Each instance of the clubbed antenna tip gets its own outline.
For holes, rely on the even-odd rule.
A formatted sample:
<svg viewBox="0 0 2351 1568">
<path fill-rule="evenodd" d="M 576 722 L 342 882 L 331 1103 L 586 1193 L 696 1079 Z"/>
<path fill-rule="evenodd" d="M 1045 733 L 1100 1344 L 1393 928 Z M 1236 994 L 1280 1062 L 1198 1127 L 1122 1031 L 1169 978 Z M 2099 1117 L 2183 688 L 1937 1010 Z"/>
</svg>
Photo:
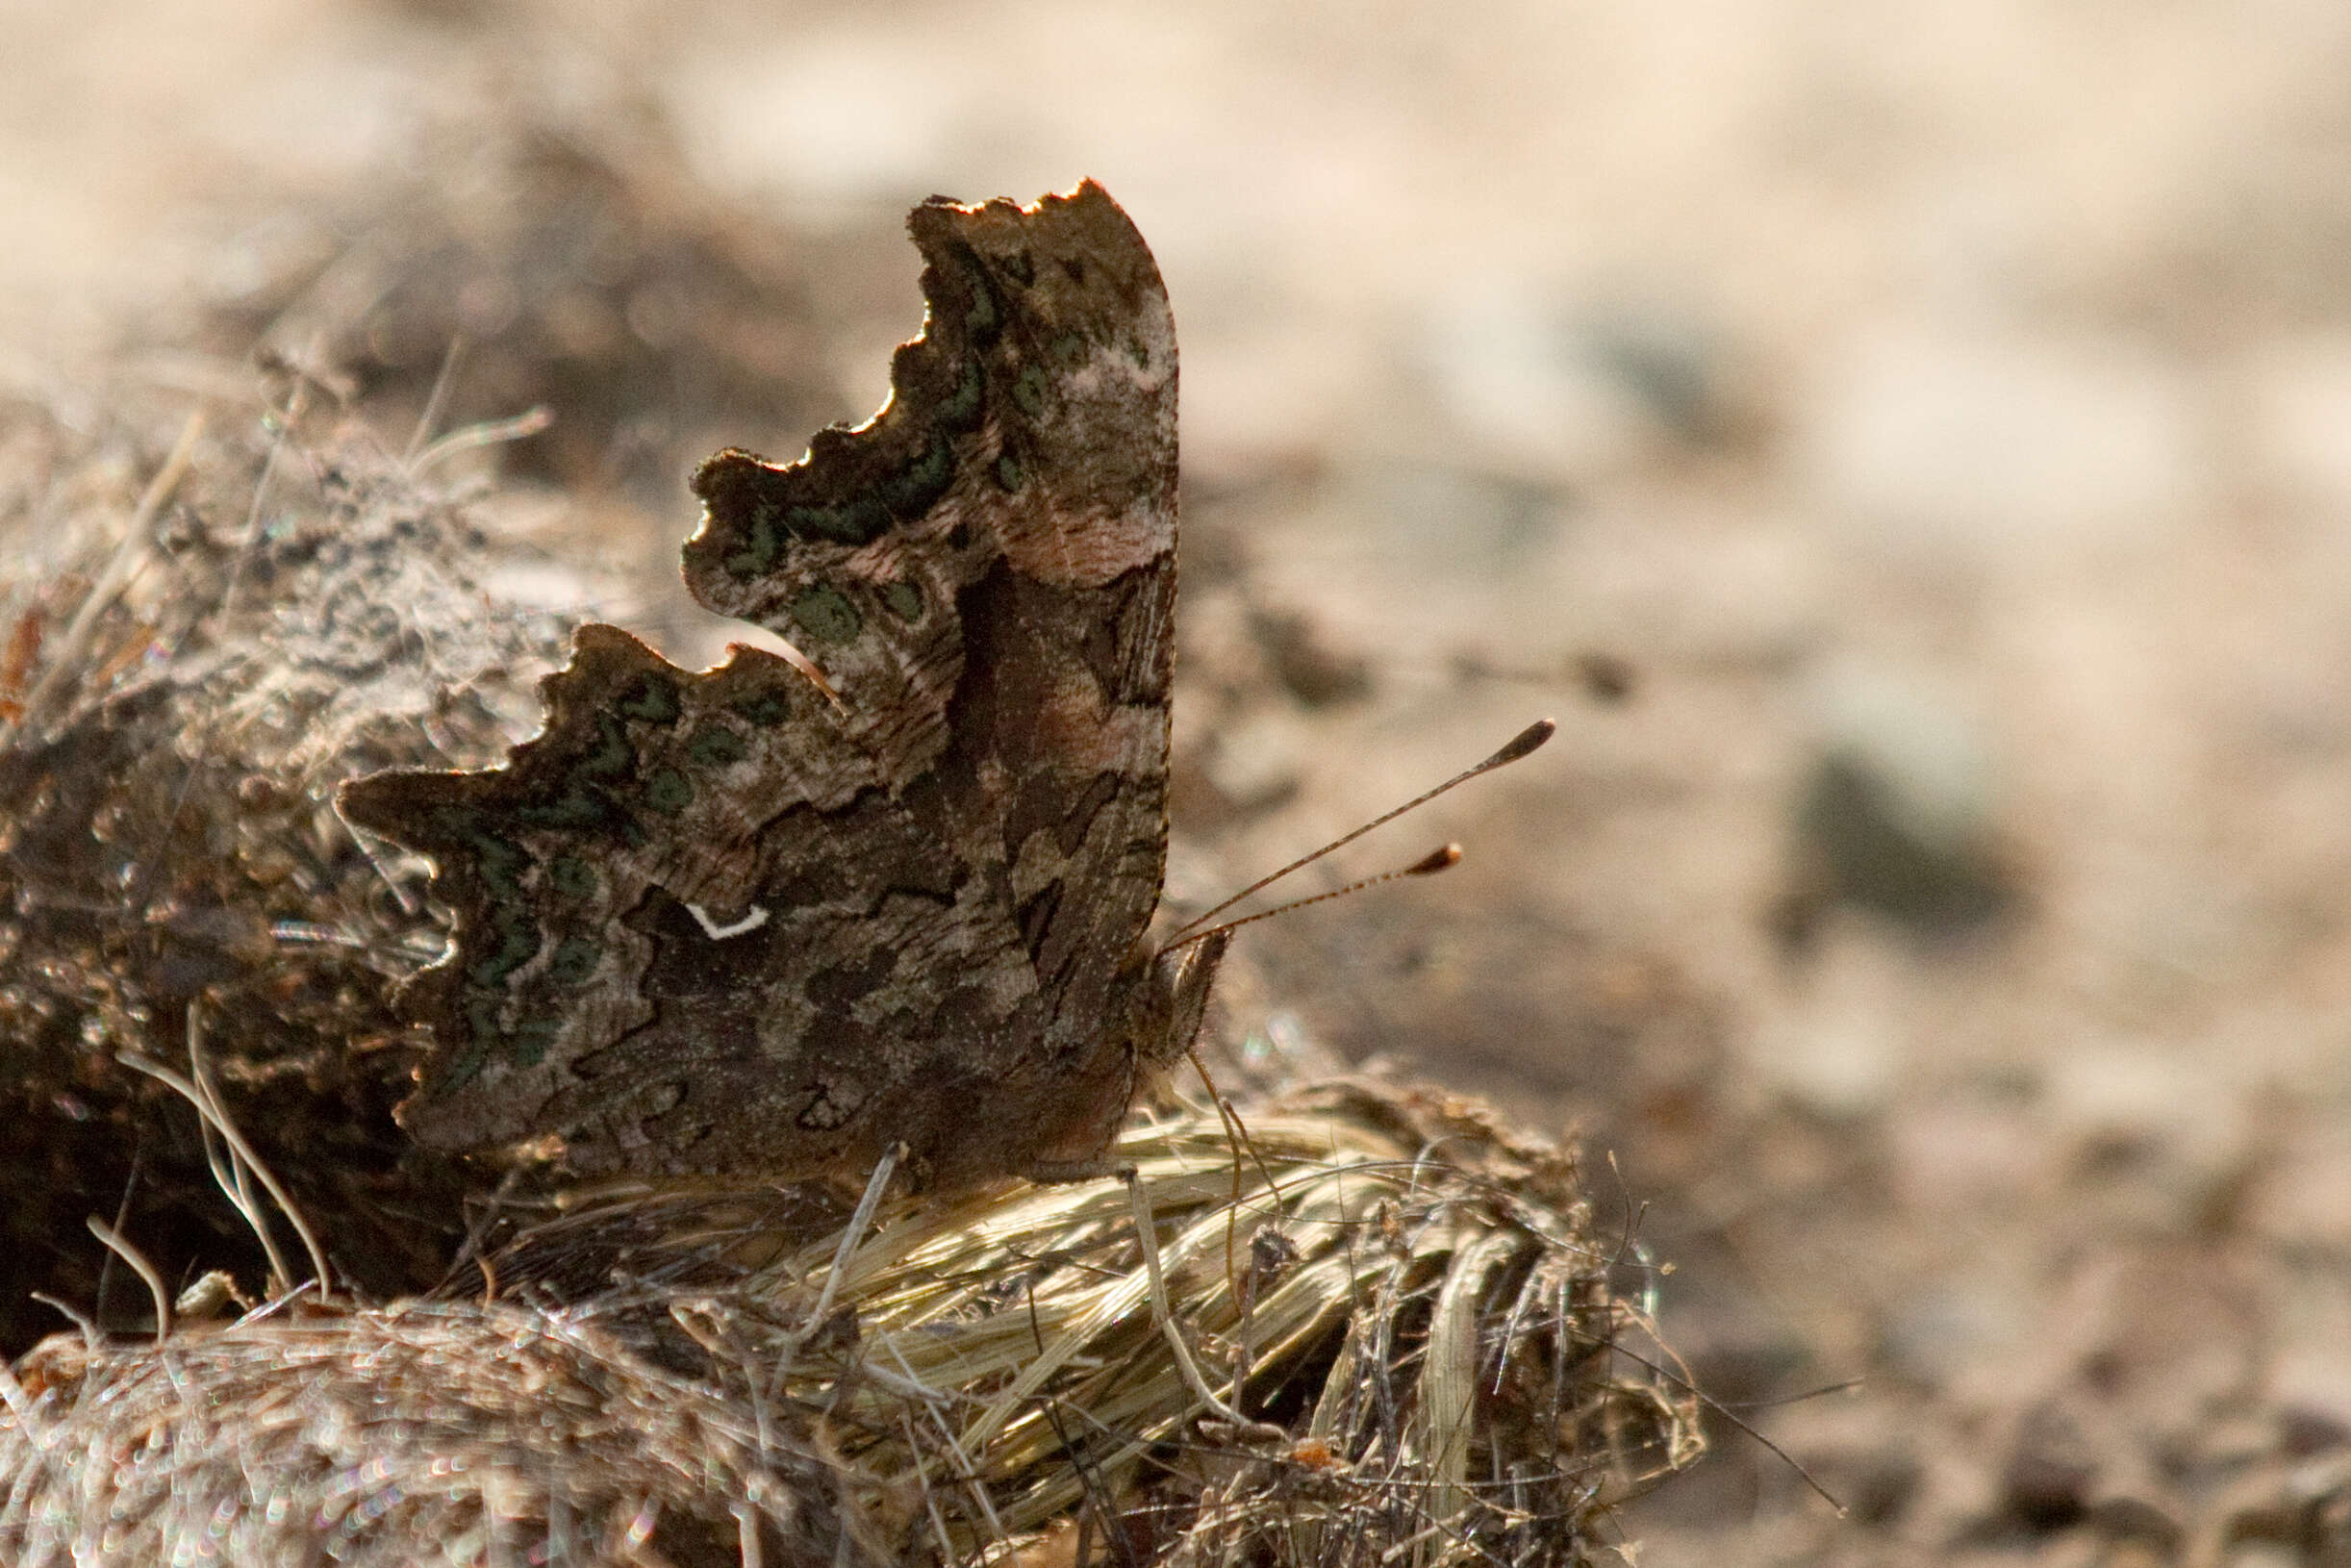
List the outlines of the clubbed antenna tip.
<svg viewBox="0 0 2351 1568">
<path fill-rule="evenodd" d="M 1510 764 L 1523 759 L 1538 749 L 1552 738 L 1557 727 L 1555 721 L 1545 717 L 1532 722 L 1475 770 L 1479 772 Z"/>
</svg>

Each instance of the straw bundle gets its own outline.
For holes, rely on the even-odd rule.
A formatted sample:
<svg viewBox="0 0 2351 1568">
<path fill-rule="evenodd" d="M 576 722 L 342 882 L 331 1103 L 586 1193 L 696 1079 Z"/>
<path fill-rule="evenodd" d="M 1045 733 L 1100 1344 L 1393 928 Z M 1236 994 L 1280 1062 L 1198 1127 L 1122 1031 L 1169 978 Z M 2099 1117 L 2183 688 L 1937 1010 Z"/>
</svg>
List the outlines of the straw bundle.
<svg viewBox="0 0 2351 1568">
<path fill-rule="evenodd" d="M 1250 1117 L 1242 1150 L 1213 1115 L 1196 1111 L 1134 1132 L 1119 1148 L 1136 1181 L 1020 1189 L 942 1208 L 910 1210 L 852 1254 L 836 1279 L 821 1246 L 770 1265 L 762 1277 L 855 1302 L 858 1336 L 783 1378 L 785 1391 L 826 1410 L 836 1452 L 882 1484 L 914 1478 L 934 1500 L 933 1530 L 961 1557 L 1058 1525 L 1125 1541 L 1141 1561 L 1347 1563 L 1381 1561 L 1571 1560 L 1598 1510 L 1692 1456 L 1694 1425 L 1656 1365 L 1621 1353 L 1642 1324 L 1607 1280 L 1615 1249 L 1594 1234 L 1570 1164 L 1542 1147 L 1513 1142 L 1463 1102 L 1362 1081 L 1302 1091 Z M 1153 1223 L 1156 1259 L 1142 1256 L 1138 1209 Z M 1196 1359 L 1208 1388 L 1191 1387 L 1185 1360 Z"/>
</svg>

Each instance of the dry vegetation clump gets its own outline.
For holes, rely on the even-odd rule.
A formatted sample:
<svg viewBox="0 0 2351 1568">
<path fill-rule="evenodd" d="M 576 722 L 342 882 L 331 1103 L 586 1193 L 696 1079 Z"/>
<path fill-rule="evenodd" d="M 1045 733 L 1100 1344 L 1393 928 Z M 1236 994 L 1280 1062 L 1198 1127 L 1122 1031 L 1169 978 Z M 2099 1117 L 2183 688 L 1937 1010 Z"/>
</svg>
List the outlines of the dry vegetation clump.
<svg viewBox="0 0 2351 1568">
<path fill-rule="evenodd" d="M 1614 1265 L 1633 1261 L 1595 1227 L 1571 1163 L 1547 1147 L 1515 1141 L 1469 1104 L 1361 1080 L 1300 1090 L 1257 1108 L 1240 1151 L 1215 1116 L 1198 1110 L 1133 1132 L 1121 1145 L 1159 1248 L 1154 1267 L 1140 1255 L 1137 1203 L 1118 1182 L 1027 1189 L 909 1216 L 849 1259 L 834 1293 L 857 1302 L 856 1339 L 836 1349 L 844 1380 L 808 1390 L 830 1401 L 838 1451 L 886 1477 L 922 1479 L 959 1555 L 980 1551 L 996 1531 L 1077 1530 L 1158 1563 L 1450 1561 L 1575 1561 L 1607 1505 L 1695 1457 L 1693 1404 L 1662 1365 Z M 1206 1410 L 1169 1344 L 1169 1317 L 1197 1352 L 1226 1408 Z M 828 1280 L 822 1249 L 806 1249 L 762 1274 L 803 1293 Z M 853 1364 L 897 1372 L 912 1382 L 843 1390 Z M 991 1482 L 984 1496 L 960 1486 L 959 1460 Z M 1155 1275 L 1170 1298 L 1152 1306 Z"/>
<path fill-rule="evenodd" d="M 614 1347 L 588 1325 L 523 1309 L 412 1302 L 382 1311 L 289 1310 L 239 1324 L 184 1328 L 157 1347 L 54 1339 L 18 1365 L 0 1436 L 0 1469 L 10 1479 L 0 1510 L 0 1549 L 13 1563 L 144 1565 L 201 1560 L 245 1565 L 321 1562 L 377 1566 L 547 1562 L 716 1565 L 828 1563 L 838 1530 L 823 1466 L 764 1437 L 746 1410 Z"/>
<path fill-rule="evenodd" d="M 154 1562 L 204 1540 L 232 1544 L 229 1561 L 472 1562 L 514 1560 L 942 1562 L 981 1560 L 1337 1564 L 1581 1561 L 1613 1505 L 1696 1456 L 1695 1408 L 1617 1283 L 1638 1265 L 1594 1227 L 1570 1160 L 1509 1135 L 1464 1102 L 1364 1080 L 1300 1091 L 1252 1114 L 1240 1156 L 1223 1122 L 1201 1109 L 1136 1128 L 1120 1146 L 1137 1182 L 1003 1187 L 951 1203 L 898 1199 L 868 1229 L 779 1242 L 753 1193 L 626 1199 L 526 1235 L 510 1255 L 520 1303 L 285 1313 L 96 1351 L 62 1336 L 26 1360 L 0 1429 L 0 1473 L 14 1477 L 0 1533 L 20 1561 Z M 631 1269 L 577 1302 L 557 1303 L 529 1254 L 593 1255 L 599 1232 L 629 1234 Z M 1148 1218 L 1157 1256 L 1136 1245 Z"/>
<path fill-rule="evenodd" d="M 383 1002 L 386 978 L 438 949 L 436 921 L 412 892 L 389 883 L 330 804 L 341 779 L 380 766 L 485 766 L 534 721 L 533 677 L 563 655 L 568 616 L 528 604 L 515 587 L 530 561 L 492 543 L 446 493 L 297 384 L 279 384 L 272 398 L 207 409 L 116 386 L 103 414 L 28 395 L 0 410 L 0 633 L 8 644 L 0 698 L 0 1345 L 19 1351 L 57 1321 L 26 1296 L 45 1290 L 114 1327 L 144 1320 L 146 1297 L 88 1240 L 86 1216 L 109 1217 L 171 1276 L 225 1266 L 258 1277 L 256 1239 L 215 1187 L 210 1148 L 191 1108 L 137 1064 L 149 1059 L 215 1084 L 228 1113 L 321 1227 L 332 1263 L 349 1281 L 382 1293 L 424 1287 L 440 1277 L 460 1221 L 457 1174 L 413 1151 L 388 1113 L 408 1083 L 412 1043 Z M 589 595 L 574 574 L 561 574 L 567 609 Z"/>
</svg>

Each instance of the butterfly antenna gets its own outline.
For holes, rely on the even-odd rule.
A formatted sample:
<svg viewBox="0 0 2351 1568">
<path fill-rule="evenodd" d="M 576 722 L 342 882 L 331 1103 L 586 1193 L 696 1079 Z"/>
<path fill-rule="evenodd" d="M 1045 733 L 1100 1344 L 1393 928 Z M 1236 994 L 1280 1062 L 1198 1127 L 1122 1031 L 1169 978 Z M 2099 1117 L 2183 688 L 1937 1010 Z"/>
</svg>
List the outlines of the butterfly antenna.
<svg viewBox="0 0 2351 1568">
<path fill-rule="evenodd" d="M 1408 866 L 1350 882 L 1341 887 L 1285 902 L 1258 912 L 1176 936 L 1160 949 L 1162 953 L 1303 907 L 1345 897 L 1403 877 L 1432 875 L 1457 865 L 1464 854 L 1459 845 L 1449 842 Z"/>
<path fill-rule="evenodd" d="M 1536 721 L 1481 762 L 1301 858 L 1262 877 L 1180 926 L 1159 949 L 1163 952 L 1206 935 L 1208 923 L 1248 898 L 1422 805 L 1479 776 L 1524 759 L 1541 747 L 1555 733 L 1555 722 L 1548 718 Z M 1456 846 L 1450 846 L 1408 868 L 1378 876 L 1355 886 L 1368 886 L 1403 875 L 1429 874 L 1458 861 L 1460 851 Z M 1292 908 L 1356 890 L 1352 887 L 1282 906 Z M 1451 858 L 1433 865 L 1450 850 Z"/>
</svg>

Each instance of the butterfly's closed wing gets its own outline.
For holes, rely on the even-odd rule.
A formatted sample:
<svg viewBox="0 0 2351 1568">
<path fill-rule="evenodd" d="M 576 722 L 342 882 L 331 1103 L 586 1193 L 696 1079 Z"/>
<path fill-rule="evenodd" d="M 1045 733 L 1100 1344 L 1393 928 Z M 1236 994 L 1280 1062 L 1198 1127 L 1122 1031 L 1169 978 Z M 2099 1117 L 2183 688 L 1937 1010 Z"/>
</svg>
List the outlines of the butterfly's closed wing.
<svg viewBox="0 0 2351 1568">
<path fill-rule="evenodd" d="M 897 353 L 891 401 L 865 427 L 822 431 L 789 468 L 724 451 L 695 475 L 706 521 L 685 551 L 688 585 L 712 609 L 780 631 L 824 670 L 838 703 L 776 656 L 746 648 L 707 673 L 679 671 L 616 628 L 584 629 L 572 665 L 546 681 L 547 728 L 489 773 L 385 773 L 345 788 L 347 817 L 435 857 L 437 893 L 458 915 L 453 954 L 411 982 L 405 1000 L 441 1037 L 435 1063 L 403 1118 L 423 1142 L 473 1150 L 560 1134 L 578 1170 L 853 1172 L 901 1137 L 935 1176 L 954 1181 L 1083 1158 L 1100 1149 L 1127 1101 L 1142 968 L 1134 960 L 1161 883 L 1175 576 L 1176 349 L 1164 291 L 1144 242 L 1107 194 L 1091 185 L 1033 206 L 925 204 L 909 220 L 925 263 L 926 331 Z"/>
</svg>

